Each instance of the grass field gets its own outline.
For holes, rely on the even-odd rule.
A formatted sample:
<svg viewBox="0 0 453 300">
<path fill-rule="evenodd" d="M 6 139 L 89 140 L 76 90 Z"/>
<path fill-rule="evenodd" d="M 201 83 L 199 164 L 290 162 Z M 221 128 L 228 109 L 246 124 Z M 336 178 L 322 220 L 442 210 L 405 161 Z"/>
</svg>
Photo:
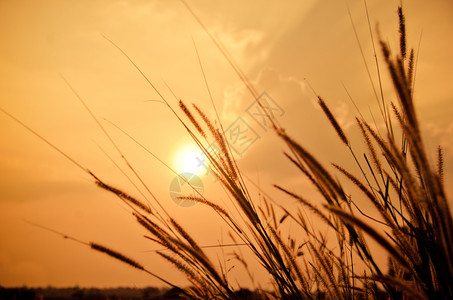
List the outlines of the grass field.
<svg viewBox="0 0 453 300">
<path fill-rule="evenodd" d="M 63 79 L 91 117 L 110 141 L 133 175 L 127 178 L 142 192 L 142 197 L 132 196 L 129 192 L 113 186 L 8 112 L 1 111 L 32 132 L 91 178 L 98 187 L 115 196 L 123 202 L 140 228 L 146 232 L 145 237 L 160 248 L 156 253 L 185 276 L 190 283 L 189 287 L 180 287 L 169 279 L 161 276 L 159 272 L 115 250 L 95 242 L 86 242 L 62 233 L 55 232 L 149 274 L 187 298 L 200 299 L 241 299 L 235 290 L 236 282 L 231 282 L 229 272 L 232 267 L 242 268 L 253 279 L 253 273 L 243 255 L 245 251 L 253 256 L 270 279 L 270 288 L 256 285 L 257 299 L 451 299 L 453 295 L 453 220 L 445 190 L 443 150 L 440 146 L 434 154 L 424 143 L 414 98 L 414 84 L 417 71 L 417 52 L 407 44 L 405 15 L 402 6 L 397 9 L 399 49 L 392 49 L 386 39 L 369 27 L 376 57 L 374 68 L 378 70 L 373 102 L 379 111 L 371 122 L 357 108 L 354 126 L 362 138 L 353 141 L 320 91 L 312 89 L 318 104 L 343 148 L 355 164 L 354 170 L 339 163 L 327 164 L 295 137 L 299 128 L 285 128 L 261 99 L 257 90 L 217 38 L 210 34 L 191 7 L 182 2 L 204 30 L 240 79 L 266 117 L 270 131 L 286 149 L 283 154 L 288 168 L 294 169 L 317 193 L 316 201 L 305 196 L 304 191 L 276 183 L 272 188 L 279 192 L 280 198 L 268 197 L 264 188 L 258 187 L 258 195 L 250 192 L 250 183 L 238 166 L 238 158 L 212 98 L 213 117 L 198 106 L 179 99 L 178 108 L 173 107 L 123 49 L 107 38 L 108 42 L 121 53 L 158 94 L 165 105 L 205 156 L 211 172 L 228 197 L 228 205 L 207 197 L 194 187 L 192 195 L 177 198 L 182 201 L 191 201 L 208 208 L 228 229 L 228 236 L 238 247 L 228 251 L 232 258 L 211 256 L 174 214 L 151 191 L 150 184 L 140 177 L 135 167 L 122 152 L 103 124 L 67 80 Z M 384 96 L 383 80 L 390 81 L 395 94 L 390 97 Z M 189 181 L 171 166 L 163 164 L 189 185 Z M 209 84 L 200 59 L 200 67 L 209 92 Z M 386 253 L 386 260 L 376 254 L 375 247 Z M 294 207 L 281 199 L 291 199 L 298 204 Z M 212 152 L 213 140 L 217 150 Z"/>
</svg>

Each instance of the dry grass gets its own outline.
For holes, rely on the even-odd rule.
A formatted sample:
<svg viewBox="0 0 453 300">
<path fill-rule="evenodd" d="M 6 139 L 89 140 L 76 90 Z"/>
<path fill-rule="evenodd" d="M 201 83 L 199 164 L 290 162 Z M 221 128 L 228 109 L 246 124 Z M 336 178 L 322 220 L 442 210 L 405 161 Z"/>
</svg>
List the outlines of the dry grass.
<svg viewBox="0 0 453 300">
<path fill-rule="evenodd" d="M 296 199 L 301 205 L 296 211 L 265 200 L 263 205 L 251 197 L 235 161 L 222 127 L 217 128 L 197 106 L 197 118 L 181 100 L 179 106 L 192 125 L 188 124 L 172 110 L 208 159 L 213 172 L 239 212 L 239 216 L 200 195 L 189 199 L 206 205 L 221 217 L 230 230 L 229 235 L 240 244 L 245 244 L 272 279 L 273 291 L 262 291 L 263 298 L 278 299 L 375 299 L 383 297 L 394 299 L 453 299 L 453 221 L 444 191 L 442 151 L 439 147 L 437 166 L 430 162 L 422 138 L 413 100 L 414 49 L 407 58 L 405 17 L 402 8 L 398 8 L 400 39 L 399 53 L 394 55 L 387 44 L 380 39 L 380 47 L 398 99 L 398 104 L 382 102 L 382 121 L 387 125 L 386 132 L 380 133 L 361 116 L 356 120 L 368 153 L 359 153 L 352 148 L 352 143 L 323 99 L 318 95 L 319 104 L 340 139 L 349 150 L 362 173 L 359 178 L 340 165 L 334 166 L 346 181 L 359 189 L 361 193 L 352 197 L 346 192 L 337 176 L 296 140 L 270 116 L 275 133 L 288 148 L 289 165 L 297 167 L 301 175 L 309 180 L 323 199 L 323 203 L 316 205 L 304 197 L 281 186 L 275 186 L 284 196 Z M 75 164 L 93 177 L 98 186 L 116 195 L 131 207 L 138 224 L 148 232 L 151 240 L 167 249 L 157 253 L 185 275 L 193 285 L 184 292 L 188 298 L 203 299 L 231 299 L 236 297 L 224 268 L 213 263 L 194 237 L 164 210 L 157 198 L 153 197 L 158 205 L 152 211 L 149 205 L 116 188 L 107 185 L 87 169 L 68 157 Z M 149 273 L 142 265 L 111 249 L 92 243 L 90 247 Z M 335 237 L 333 245 L 327 242 L 327 237 L 306 220 L 307 213 L 315 216 L 325 223 Z M 389 266 L 385 271 L 367 245 L 371 239 L 389 254 Z M 289 219 L 305 233 L 300 236 L 285 236 L 279 227 Z M 213 38 L 216 44 L 252 93 L 257 95 L 250 83 L 219 43 Z M 372 204 L 380 216 L 373 218 L 355 200 L 362 198 Z M 219 147 L 219 153 L 209 151 L 208 138 L 214 139 Z M 237 260 L 244 268 L 249 268 L 240 254 L 235 252 Z M 400 138 L 395 136 L 397 125 L 403 134 Z M 365 269 L 355 268 L 359 261 Z M 174 285 L 151 273 L 168 284 Z M 58 151 L 66 156 L 61 150 L 52 145 Z"/>
</svg>

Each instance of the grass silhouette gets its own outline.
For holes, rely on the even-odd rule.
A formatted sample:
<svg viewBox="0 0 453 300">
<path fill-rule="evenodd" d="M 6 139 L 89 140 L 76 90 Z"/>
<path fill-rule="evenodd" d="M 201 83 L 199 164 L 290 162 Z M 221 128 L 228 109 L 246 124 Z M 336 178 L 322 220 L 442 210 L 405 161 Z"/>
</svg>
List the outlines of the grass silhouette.
<svg viewBox="0 0 453 300">
<path fill-rule="evenodd" d="M 292 137 L 291 129 L 282 128 L 269 112 L 267 116 L 275 133 L 287 147 L 288 165 L 298 169 L 301 176 L 309 180 L 324 201 L 318 205 L 283 186 L 274 186 L 284 196 L 288 196 L 298 201 L 299 207 L 295 210 L 267 199 L 261 204 L 250 194 L 233 154 L 221 123 L 210 119 L 195 104 L 192 108 L 179 100 L 180 114 L 161 96 L 162 100 L 173 113 L 207 158 L 211 170 L 227 193 L 238 213 L 228 210 L 200 194 L 184 198 L 207 206 L 223 220 L 230 230 L 229 234 L 237 244 L 245 245 L 272 279 L 273 290 L 260 290 L 262 298 L 277 299 L 366 299 L 370 298 L 413 299 L 453 299 L 453 220 L 444 189 L 442 149 L 438 148 L 438 162 L 431 162 L 423 141 L 413 99 L 413 85 L 415 73 L 415 51 L 407 48 L 404 10 L 398 7 L 400 50 L 395 54 L 380 36 L 378 44 L 397 97 L 398 102 L 389 102 L 381 95 L 379 104 L 384 130 L 367 121 L 359 114 L 356 124 L 361 133 L 367 153 L 361 153 L 353 149 L 353 143 L 342 128 L 323 98 L 317 95 L 319 105 L 342 143 L 349 151 L 361 172 L 359 177 L 340 165 L 334 165 L 336 173 L 332 172 L 300 143 Z M 192 286 L 181 290 L 185 297 L 196 299 L 233 299 L 237 297 L 228 279 L 228 271 L 214 263 L 192 235 L 167 211 L 142 180 L 97 119 L 73 89 L 73 91 L 115 147 L 152 199 L 141 200 L 106 183 L 8 112 L 2 110 L 90 175 L 98 186 L 118 197 L 131 208 L 133 216 L 148 233 L 148 238 L 165 249 L 156 253 L 186 275 Z M 85 243 L 90 247 L 141 270 L 145 271 L 174 287 L 172 283 L 148 271 L 139 263 L 120 253 L 96 243 Z M 210 34 L 213 41 L 241 79 L 263 110 L 267 112 L 255 89 L 222 45 Z M 317 217 L 329 227 L 334 236 L 334 245 L 327 242 L 327 236 L 315 228 L 307 219 L 308 212 Z M 370 240 L 381 246 L 389 256 L 386 270 L 370 250 Z M 289 220 L 295 223 L 304 234 L 288 238 L 279 228 Z M 356 199 L 366 199 L 378 213 L 380 217 L 372 218 Z M 352 196 L 346 191 L 337 175 L 360 190 L 360 194 Z M 247 269 L 247 263 L 239 252 L 234 252 L 238 263 Z M 126 53 L 109 40 L 116 47 L 123 53 L 145 79 L 144 74 Z M 211 139 L 217 143 L 220 152 L 209 152 Z M 205 30 L 209 33 L 192 9 L 182 1 Z M 161 95 L 151 82 L 147 79 L 150 85 Z M 361 263 L 363 268 L 354 267 Z"/>
</svg>

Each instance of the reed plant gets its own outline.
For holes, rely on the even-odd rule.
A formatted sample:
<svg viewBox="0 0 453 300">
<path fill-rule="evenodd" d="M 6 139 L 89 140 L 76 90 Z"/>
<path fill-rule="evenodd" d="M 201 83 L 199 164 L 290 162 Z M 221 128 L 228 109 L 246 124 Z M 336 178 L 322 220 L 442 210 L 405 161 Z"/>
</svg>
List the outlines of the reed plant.
<svg viewBox="0 0 453 300">
<path fill-rule="evenodd" d="M 287 197 L 297 200 L 297 209 L 286 207 L 284 200 L 272 201 L 268 198 L 256 199 L 252 197 L 239 169 L 221 123 L 210 120 L 195 104 L 192 108 L 179 100 L 182 115 L 161 98 L 206 156 L 211 170 L 227 193 L 235 212 L 200 194 L 184 198 L 207 206 L 224 221 L 230 230 L 229 235 L 238 244 L 245 245 L 271 278 L 272 288 L 259 290 L 260 298 L 268 299 L 453 299 L 453 220 L 444 189 L 442 149 L 437 150 L 437 165 L 429 160 L 428 150 L 424 145 L 413 99 L 413 85 L 415 73 L 415 51 L 407 49 L 404 11 L 398 7 L 400 43 L 400 48 L 395 55 L 383 38 L 379 37 L 379 46 L 398 101 L 389 101 L 382 96 L 379 103 L 384 130 L 360 116 L 355 119 L 363 141 L 353 141 L 342 128 L 324 99 L 317 94 L 318 103 L 344 146 L 350 153 L 360 171 L 359 177 L 339 164 L 326 165 L 294 138 L 290 129 L 283 128 L 270 114 L 266 114 L 274 132 L 288 149 L 284 154 L 288 160 L 288 165 L 298 169 L 301 176 L 308 179 L 322 199 L 321 203 L 313 201 L 283 186 L 275 185 L 282 198 Z M 140 200 L 104 182 L 87 169 L 68 157 L 74 163 L 90 175 L 99 187 L 117 196 L 129 206 L 137 223 L 147 231 L 147 238 L 167 250 L 156 253 L 184 274 L 192 285 L 180 290 L 182 296 L 195 299 L 236 299 L 237 295 L 228 279 L 228 270 L 213 261 L 192 235 L 175 220 L 152 194 L 152 201 Z M 88 243 L 90 247 L 147 272 L 174 287 L 171 283 L 148 271 L 140 264 L 123 255 L 96 243 Z M 265 112 L 266 110 L 253 86 L 217 40 L 210 36 Z M 386 267 L 370 249 L 371 241 L 384 249 L 389 257 Z M 289 220 L 298 226 L 300 234 L 293 236 L 284 233 L 280 227 Z M 310 214 L 329 227 L 329 233 L 321 233 L 307 218 Z M 236 261 L 247 269 L 248 265 L 240 251 L 234 251 Z M 355 150 L 354 145 L 359 142 L 366 146 L 365 154 Z M 379 216 L 371 216 L 364 203 L 370 203 Z M 345 182 L 359 190 L 354 194 L 345 190 Z M 219 152 L 210 151 L 211 139 L 217 144 Z M 145 78 L 144 74 L 123 51 L 119 49 Z M 51 144 L 57 150 L 66 156 L 63 152 Z M 142 184 L 146 185 L 135 173 Z"/>
</svg>

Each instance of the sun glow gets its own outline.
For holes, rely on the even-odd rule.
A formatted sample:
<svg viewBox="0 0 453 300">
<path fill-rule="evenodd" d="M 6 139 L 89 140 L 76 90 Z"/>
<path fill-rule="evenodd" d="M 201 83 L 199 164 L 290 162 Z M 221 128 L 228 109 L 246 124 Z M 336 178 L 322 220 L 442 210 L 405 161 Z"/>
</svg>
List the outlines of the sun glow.
<svg viewBox="0 0 453 300">
<path fill-rule="evenodd" d="M 185 172 L 200 175 L 205 171 L 205 166 L 204 157 L 200 149 L 198 149 L 195 145 L 187 144 L 179 149 L 175 154 L 174 163 L 174 167 L 177 172 L 181 173 Z"/>
</svg>

